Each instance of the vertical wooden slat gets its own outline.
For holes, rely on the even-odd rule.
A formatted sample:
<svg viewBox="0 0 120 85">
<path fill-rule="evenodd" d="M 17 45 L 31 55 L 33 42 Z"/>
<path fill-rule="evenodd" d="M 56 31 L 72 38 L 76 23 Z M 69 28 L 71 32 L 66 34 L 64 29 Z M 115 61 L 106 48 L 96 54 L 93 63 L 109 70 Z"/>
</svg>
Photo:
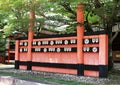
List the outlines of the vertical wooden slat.
<svg viewBox="0 0 120 85">
<path fill-rule="evenodd" d="M 78 69 L 78 75 L 85 75 L 82 73 L 84 73 L 82 68 L 83 66 L 83 54 L 82 49 L 83 45 L 82 41 L 83 43 L 84 31 L 84 24 L 83 26 L 84 22 L 84 10 L 83 12 L 84 8 L 83 10 L 83 4 L 78 4 L 77 9 L 77 24 L 78 22 L 77 31 L 77 52 L 78 66 L 79 64 Z"/>
<path fill-rule="evenodd" d="M 17 62 L 20 58 L 19 57 L 19 40 L 16 40 L 15 45 L 15 59 Z"/>
<path fill-rule="evenodd" d="M 108 37 L 105 33 L 104 35 L 99 35 L 100 42 L 99 43 L 99 65 L 108 65 Z"/>
<path fill-rule="evenodd" d="M 99 48 L 100 52 L 99 50 L 99 77 L 107 77 L 108 69 L 108 35 L 106 34 L 102 34 L 104 35 L 100 35 L 99 38 L 100 39 Z"/>
<path fill-rule="evenodd" d="M 31 52 L 33 38 L 34 33 L 33 30 L 34 24 L 35 14 L 33 10 L 31 10 L 30 13 L 30 21 L 29 28 L 28 32 L 29 30 L 28 37 L 28 53 L 27 56 L 28 64 L 27 68 L 28 66 L 27 70 L 31 70 L 31 66 L 30 63 L 32 60 L 32 50 Z"/>
<path fill-rule="evenodd" d="M 16 40 L 15 45 L 15 69 L 19 69 L 19 62 L 20 58 L 19 53 L 19 41 L 21 40 Z"/>
</svg>

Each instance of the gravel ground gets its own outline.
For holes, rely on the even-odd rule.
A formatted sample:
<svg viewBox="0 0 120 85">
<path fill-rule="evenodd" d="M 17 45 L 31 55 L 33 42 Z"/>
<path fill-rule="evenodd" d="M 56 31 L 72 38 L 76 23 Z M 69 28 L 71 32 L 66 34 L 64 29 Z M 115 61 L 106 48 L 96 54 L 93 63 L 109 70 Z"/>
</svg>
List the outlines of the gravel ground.
<svg viewBox="0 0 120 85">
<path fill-rule="evenodd" d="M 1 73 L 1 71 L 4 72 L 9 72 L 7 71 L 11 72 L 23 74 L 25 75 L 38 76 L 46 78 L 55 78 L 56 79 L 57 78 L 72 81 L 70 80 L 81 82 L 92 83 L 96 85 L 103 85 L 108 82 L 113 81 L 114 77 L 112 76 L 108 76 L 108 78 L 103 78 L 89 77 L 79 76 L 64 74 L 54 73 L 40 72 L 35 71 L 31 71 L 19 70 L 12 69 L 8 70 L 0 70 Z M 115 71 L 115 73 L 119 71 L 120 73 L 120 63 L 115 63 L 114 66 L 114 70 L 112 72 L 114 73 Z"/>
</svg>

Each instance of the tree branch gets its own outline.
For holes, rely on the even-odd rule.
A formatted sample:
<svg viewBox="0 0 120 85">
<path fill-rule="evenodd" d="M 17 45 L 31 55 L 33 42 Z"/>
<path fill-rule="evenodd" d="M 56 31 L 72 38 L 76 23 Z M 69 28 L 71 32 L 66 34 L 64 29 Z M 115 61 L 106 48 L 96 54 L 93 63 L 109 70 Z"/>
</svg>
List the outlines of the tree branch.
<svg viewBox="0 0 120 85">
<path fill-rule="evenodd" d="M 70 3 L 68 2 L 64 2 L 59 4 L 65 8 L 65 10 L 66 10 L 70 13 L 74 15 L 75 16 L 76 16 L 76 12 L 72 10 L 71 6 L 70 8 Z"/>
<path fill-rule="evenodd" d="M 101 4 L 99 0 L 94 0 L 94 4 L 95 8 L 99 8 L 103 6 L 102 2 Z"/>
<path fill-rule="evenodd" d="M 114 35 L 111 39 L 110 42 L 112 43 L 117 36 L 119 32 L 118 30 L 117 33 L 116 31 Z M 120 27 L 118 23 L 118 28 L 120 31 Z"/>
<path fill-rule="evenodd" d="M 70 23 L 66 21 L 67 22 L 63 22 L 63 19 L 60 19 L 56 18 L 58 19 L 51 17 L 50 18 L 46 16 L 42 13 L 40 13 L 40 17 L 41 16 L 47 19 L 48 20 L 58 21 L 62 23 L 64 23 L 64 25 L 70 25 Z"/>
</svg>

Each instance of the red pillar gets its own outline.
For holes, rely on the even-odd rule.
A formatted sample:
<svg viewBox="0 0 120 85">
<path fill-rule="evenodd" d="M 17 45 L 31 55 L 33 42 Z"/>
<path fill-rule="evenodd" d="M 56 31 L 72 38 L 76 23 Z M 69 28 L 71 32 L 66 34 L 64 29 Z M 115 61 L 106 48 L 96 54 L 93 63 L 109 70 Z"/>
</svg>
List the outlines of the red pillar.
<svg viewBox="0 0 120 85">
<path fill-rule="evenodd" d="M 28 35 L 28 50 L 27 59 L 28 61 L 27 70 L 31 70 L 31 66 L 30 63 L 32 60 L 32 53 L 31 48 L 32 50 L 32 44 L 34 32 L 33 31 L 34 23 L 35 15 L 34 11 L 31 10 L 30 13 L 30 21 L 29 28 L 28 32 L 29 30 Z"/>
<path fill-rule="evenodd" d="M 8 38 L 8 63 L 9 65 L 10 57 L 10 38 Z"/>
<path fill-rule="evenodd" d="M 108 69 L 108 35 L 106 34 L 102 34 L 100 35 L 99 36 L 99 77 L 105 77 L 106 78 L 107 77 Z"/>
<path fill-rule="evenodd" d="M 83 49 L 83 45 L 82 41 L 83 43 L 84 31 L 84 13 L 83 9 L 84 11 L 83 4 L 78 4 L 77 9 L 77 24 L 78 22 L 77 31 L 77 51 L 78 65 L 78 73 L 76 74 L 80 75 L 84 75 L 83 62 L 83 54 L 82 47 Z"/>
<path fill-rule="evenodd" d="M 20 61 L 19 52 L 19 40 L 16 40 L 15 45 L 15 69 L 19 69 L 19 59 Z"/>
</svg>

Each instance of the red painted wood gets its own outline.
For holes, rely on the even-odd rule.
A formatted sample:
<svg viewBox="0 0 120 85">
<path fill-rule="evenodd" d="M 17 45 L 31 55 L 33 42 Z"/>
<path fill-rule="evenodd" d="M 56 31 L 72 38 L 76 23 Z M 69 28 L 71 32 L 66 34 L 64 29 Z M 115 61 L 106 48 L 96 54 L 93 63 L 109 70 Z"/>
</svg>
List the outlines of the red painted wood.
<svg viewBox="0 0 120 85">
<path fill-rule="evenodd" d="M 55 68 L 43 67 L 32 66 L 32 70 L 39 71 L 50 72 L 61 73 L 68 74 L 72 74 L 76 75 L 77 74 L 77 70 L 71 69 L 58 68 Z"/>
<path fill-rule="evenodd" d="M 18 51 L 19 47 L 19 40 L 16 40 L 15 45 L 15 60 L 19 60 L 19 49 Z"/>
<path fill-rule="evenodd" d="M 85 70 L 84 72 L 84 76 L 90 76 L 99 77 L 99 72 L 97 71 L 91 71 Z"/>
<path fill-rule="evenodd" d="M 54 63 L 58 63 L 71 64 L 77 64 L 77 53 L 75 52 L 71 53 L 73 52 L 69 53 L 62 53 L 64 52 L 59 53 L 55 52 L 52 53 L 48 52 L 46 53 L 42 52 L 44 53 L 32 53 L 33 58 L 32 61 L 35 62 L 43 62 Z"/>
<path fill-rule="evenodd" d="M 23 65 L 21 65 L 20 64 L 19 69 L 23 70 L 27 70 L 27 66 Z"/>
<path fill-rule="evenodd" d="M 99 65 L 108 65 L 108 35 L 104 35 L 106 34 L 102 35 L 99 35 L 100 42 L 99 45 L 99 50 L 100 48 L 99 55 Z"/>
<path fill-rule="evenodd" d="M 84 17 L 83 4 L 78 4 L 77 9 L 77 22 L 83 25 L 80 26 L 79 24 L 77 27 L 77 54 L 78 62 L 77 60 L 78 64 L 83 64 L 83 52 L 82 51 L 83 45 L 82 41 L 83 43 L 84 31 L 84 24 L 83 26 L 84 22 Z"/>
</svg>

